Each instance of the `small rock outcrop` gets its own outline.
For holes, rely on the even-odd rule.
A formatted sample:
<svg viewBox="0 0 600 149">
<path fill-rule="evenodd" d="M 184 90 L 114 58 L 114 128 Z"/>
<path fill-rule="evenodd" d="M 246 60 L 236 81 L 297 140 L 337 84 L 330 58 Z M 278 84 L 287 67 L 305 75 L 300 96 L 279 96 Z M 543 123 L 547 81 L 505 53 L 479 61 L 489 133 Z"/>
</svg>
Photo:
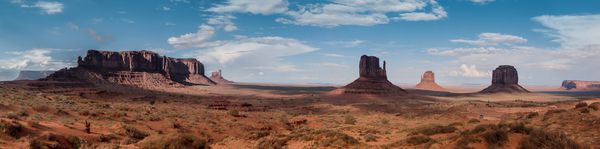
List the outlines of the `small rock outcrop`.
<svg viewBox="0 0 600 149">
<path fill-rule="evenodd" d="M 578 91 L 593 90 L 600 90 L 600 81 L 591 81 L 573 80 L 564 80 L 562 83 L 562 88 L 566 90 L 574 90 Z"/>
<path fill-rule="evenodd" d="M 513 66 L 507 65 L 502 65 L 498 67 L 493 71 L 492 80 L 492 84 L 488 87 L 481 91 L 479 92 L 482 93 L 501 93 L 499 92 L 506 93 L 529 93 L 529 91 L 518 84 L 518 75 L 517 70 Z"/>
<path fill-rule="evenodd" d="M 226 79 L 222 76 L 222 72 L 219 68 L 219 70 L 215 71 L 212 72 L 210 77 L 209 77 L 210 79 L 218 84 L 226 84 L 235 83 Z"/>
<path fill-rule="evenodd" d="M 427 71 L 422 75 L 421 80 L 422 81 L 415 86 L 417 87 L 415 88 L 424 90 L 441 91 L 445 91 L 445 89 L 438 85 L 435 81 L 435 76 L 433 72 L 431 71 Z"/>
<path fill-rule="evenodd" d="M 383 62 L 383 68 L 380 67 L 379 58 L 372 56 L 363 55 L 360 59 L 359 68 L 359 78 L 347 85 L 338 90 L 339 91 L 344 94 L 362 94 L 385 95 L 391 95 L 406 94 L 407 92 L 401 88 L 393 84 L 387 79 L 386 70 L 386 61 Z"/>
<path fill-rule="evenodd" d="M 38 71 L 26 70 L 22 70 L 24 71 L 20 71 L 16 79 L 14 80 L 36 80 L 44 78 L 55 72 L 56 71 Z"/>
<path fill-rule="evenodd" d="M 88 50 L 87 55 L 83 58 L 79 57 L 77 61 L 78 67 L 67 69 L 63 69 L 49 76 L 47 79 L 54 80 L 62 80 L 75 79 L 97 83 L 113 83 L 138 86 L 161 86 L 192 85 L 196 84 L 203 85 L 212 85 L 216 84 L 204 75 L 204 65 L 195 59 L 181 59 L 162 56 L 150 51 L 126 51 L 118 52 L 106 51 Z"/>
</svg>

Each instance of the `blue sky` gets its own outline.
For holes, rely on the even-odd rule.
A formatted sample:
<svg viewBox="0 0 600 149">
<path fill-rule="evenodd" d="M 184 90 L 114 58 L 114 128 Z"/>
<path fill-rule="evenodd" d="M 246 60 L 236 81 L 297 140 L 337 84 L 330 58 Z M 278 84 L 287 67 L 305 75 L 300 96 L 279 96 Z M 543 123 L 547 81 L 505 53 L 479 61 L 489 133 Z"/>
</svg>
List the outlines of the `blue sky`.
<svg viewBox="0 0 600 149">
<path fill-rule="evenodd" d="M 73 66 L 75 57 L 85 54 L 86 49 L 94 49 L 120 51 L 127 50 L 149 50 L 173 57 L 195 57 L 206 65 L 207 72 L 222 68 L 226 78 L 240 82 L 346 84 L 357 77 L 358 57 L 363 54 L 375 55 L 388 62 L 388 74 L 390 81 L 403 85 L 417 84 L 423 71 L 434 70 L 439 83 L 443 85 L 486 84 L 490 82 L 490 72 L 499 65 L 507 64 L 514 65 L 519 71 L 522 85 L 558 85 L 564 79 L 600 80 L 599 58 L 600 52 L 600 1 L 590 0 L 568 1 L 562 0 L 357 0 L 300 1 L 272 0 L 253 1 L 249 0 L 202 1 L 184 0 L 145 1 L 139 0 L 123 1 L 113 0 L 95 1 L 73 0 L 61 1 L 5 0 L 0 2 L 0 54 L 0 80 L 9 80 L 14 78 L 19 70 L 53 70 Z"/>
</svg>

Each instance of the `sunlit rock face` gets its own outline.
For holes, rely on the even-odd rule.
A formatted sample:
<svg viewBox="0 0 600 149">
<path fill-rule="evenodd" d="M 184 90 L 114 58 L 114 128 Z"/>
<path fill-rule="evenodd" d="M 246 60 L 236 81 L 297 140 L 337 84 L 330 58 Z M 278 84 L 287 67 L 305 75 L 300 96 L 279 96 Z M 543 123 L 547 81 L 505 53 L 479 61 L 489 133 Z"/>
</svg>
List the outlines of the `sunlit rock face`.
<svg viewBox="0 0 600 149">
<path fill-rule="evenodd" d="M 515 67 L 514 66 L 506 65 L 502 65 L 498 67 L 493 71 L 492 80 L 492 84 L 488 87 L 481 91 L 481 93 L 501 93 L 499 92 L 506 93 L 529 93 L 529 91 L 518 84 L 518 73 Z"/>
<path fill-rule="evenodd" d="M 438 85 L 435 81 L 435 76 L 433 72 L 431 71 L 427 71 L 422 75 L 420 83 L 415 86 L 417 87 L 415 88 L 424 90 L 441 91 L 445 91 L 445 89 Z"/>
</svg>

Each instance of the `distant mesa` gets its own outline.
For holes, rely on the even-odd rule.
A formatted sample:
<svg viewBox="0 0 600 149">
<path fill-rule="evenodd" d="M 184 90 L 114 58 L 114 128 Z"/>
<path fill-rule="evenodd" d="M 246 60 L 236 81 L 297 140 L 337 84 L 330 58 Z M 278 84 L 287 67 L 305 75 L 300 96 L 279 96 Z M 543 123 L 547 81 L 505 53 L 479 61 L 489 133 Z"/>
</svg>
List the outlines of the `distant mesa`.
<svg viewBox="0 0 600 149">
<path fill-rule="evenodd" d="M 431 71 L 426 71 L 422 76 L 421 78 L 421 82 L 416 85 L 416 88 L 419 89 L 425 90 L 440 91 L 445 91 L 445 89 L 437 84 L 435 81 L 435 76 L 433 72 Z"/>
<path fill-rule="evenodd" d="M 564 80 L 562 83 L 562 88 L 566 90 L 582 91 L 589 90 L 600 90 L 600 81 L 591 81 L 573 80 Z"/>
<path fill-rule="evenodd" d="M 51 74 L 55 72 L 56 71 L 38 71 L 26 70 L 22 70 L 24 71 L 20 71 L 16 79 L 14 80 L 36 80 L 40 79 L 45 78 Z"/>
<path fill-rule="evenodd" d="M 493 71 L 492 82 L 492 84 L 488 87 L 481 91 L 479 92 L 482 93 L 529 93 L 529 91 L 518 84 L 518 75 L 517 70 L 513 66 L 507 65 L 502 65 L 498 67 Z"/>
<path fill-rule="evenodd" d="M 387 79 L 386 70 L 386 61 L 383 62 L 383 69 L 380 67 L 379 58 L 372 56 L 363 55 L 360 59 L 359 68 L 359 78 L 347 85 L 335 91 L 344 94 L 361 94 L 384 95 L 399 95 L 408 94 L 405 90 L 393 84 Z"/>
<path fill-rule="evenodd" d="M 219 70 L 215 71 L 212 72 L 210 78 L 210 79 L 218 84 L 226 84 L 235 83 L 232 81 L 230 81 L 226 79 L 222 76 L 222 72 L 219 68 Z"/>
<path fill-rule="evenodd" d="M 144 87 L 171 86 L 194 85 L 212 85 L 216 84 L 204 75 L 204 65 L 195 59 L 181 59 L 162 56 L 150 51 L 128 51 L 116 52 L 108 51 L 88 50 L 85 58 L 78 57 L 77 62 L 78 66 L 74 68 L 60 70 L 47 77 L 48 80 L 71 80 L 86 81 L 94 83 L 112 83 Z"/>
</svg>

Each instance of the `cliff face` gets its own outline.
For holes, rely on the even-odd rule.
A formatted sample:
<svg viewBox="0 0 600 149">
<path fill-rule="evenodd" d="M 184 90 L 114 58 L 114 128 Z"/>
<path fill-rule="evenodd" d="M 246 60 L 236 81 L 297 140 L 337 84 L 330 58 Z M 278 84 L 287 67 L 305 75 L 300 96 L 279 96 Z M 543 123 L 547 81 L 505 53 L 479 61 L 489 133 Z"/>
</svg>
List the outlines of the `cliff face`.
<svg viewBox="0 0 600 149">
<path fill-rule="evenodd" d="M 499 92 L 512 93 L 526 93 L 530 92 L 518 84 L 518 75 L 517 70 L 513 66 L 507 65 L 502 65 L 498 67 L 493 71 L 492 80 L 492 85 L 481 91 L 481 93 L 495 93 Z"/>
<path fill-rule="evenodd" d="M 69 77 L 74 77 L 80 80 L 99 82 L 107 82 L 130 85 L 141 86 L 164 86 L 180 84 L 183 85 L 189 85 L 198 84 L 211 85 L 216 84 L 204 75 L 204 65 L 195 59 L 180 59 L 163 56 L 150 51 L 125 51 L 119 52 L 105 51 L 89 50 L 84 58 L 79 57 L 77 61 L 78 67 L 67 70 L 62 70 L 48 79 L 65 79 Z"/>
<path fill-rule="evenodd" d="M 386 69 L 386 64 L 384 60 L 383 64 L 383 68 L 380 67 L 379 58 L 372 56 L 363 55 L 360 59 L 359 66 L 359 78 L 347 85 L 333 92 L 339 92 L 345 94 L 361 94 L 384 95 L 402 95 L 407 93 L 406 91 L 399 87 L 393 84 L 387 80 Z"/>
<path fill-rule="evenodd" d="M 427 71 L 422 75 L 420 83 L 416 85 L 416 88 L 419 89 L 427 90 L 440 91 L 444 91 L 445 89 L 438 85 L 435 81 L 435 76 L 433 72 L 431 71 Z"/>
<path fill-rule="evenodd" d="M 562 83 L 562 88 L 568 90 L 600 90 L 600 81 L 590 81 L 572 80 L 564 80 Z"/>
</svg>

